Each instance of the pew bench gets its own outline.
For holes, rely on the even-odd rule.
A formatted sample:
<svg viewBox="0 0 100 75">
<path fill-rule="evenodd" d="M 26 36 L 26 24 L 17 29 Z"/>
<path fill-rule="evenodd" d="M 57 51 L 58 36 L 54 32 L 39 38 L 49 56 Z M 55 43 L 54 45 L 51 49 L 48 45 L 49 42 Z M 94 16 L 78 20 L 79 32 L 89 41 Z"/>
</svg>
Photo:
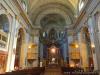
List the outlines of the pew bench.
<svg viewBox="0 0 100 75">
<path fill-rule="evenodd" d="M 34 67 L 36 68 L 32 68 L 20 70 L 9 72 L 4 73 L 6 74 L 0 74 L 1 75 L 41 75 L 39 74 L 44 73 L 45 69 L 45 67 Z"/>
</svg>

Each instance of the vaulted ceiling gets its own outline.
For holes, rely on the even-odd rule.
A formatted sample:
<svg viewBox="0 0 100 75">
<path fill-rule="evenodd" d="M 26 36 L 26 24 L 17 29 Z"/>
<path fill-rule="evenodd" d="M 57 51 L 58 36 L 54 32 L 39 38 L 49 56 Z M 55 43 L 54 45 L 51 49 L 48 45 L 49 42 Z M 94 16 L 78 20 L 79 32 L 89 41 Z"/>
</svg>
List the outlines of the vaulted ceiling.
<svg viewBox="0 0 100 75">
<path fill-rule="evenodd" d="M 79 0 L 27 0 L 28 6 L 28 14 L 34 26 L 46 27 L 49 26 L 57 26 L 55 27 L 60 26 L 61 28 L 61 26 L 65 27 L 66 26 L 70 26 L 74 23 L 75 19 L 75 15 L 77 14 L 78 8 L 78 4 Z"/>
</svg>

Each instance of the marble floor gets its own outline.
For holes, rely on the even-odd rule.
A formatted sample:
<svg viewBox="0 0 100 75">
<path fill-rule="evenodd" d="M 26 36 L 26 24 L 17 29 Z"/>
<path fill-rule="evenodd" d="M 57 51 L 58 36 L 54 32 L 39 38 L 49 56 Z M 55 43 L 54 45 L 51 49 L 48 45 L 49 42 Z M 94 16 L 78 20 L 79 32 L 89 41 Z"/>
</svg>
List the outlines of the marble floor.
<svg viewBox="0 0 100 75">
<path fill-rule="evenodd" d="M 47 67 L 45 70 L 45 71 L 44 75 L 63 75 L 61 73 L 61 69 L 58 67 Z"/>
</svg>

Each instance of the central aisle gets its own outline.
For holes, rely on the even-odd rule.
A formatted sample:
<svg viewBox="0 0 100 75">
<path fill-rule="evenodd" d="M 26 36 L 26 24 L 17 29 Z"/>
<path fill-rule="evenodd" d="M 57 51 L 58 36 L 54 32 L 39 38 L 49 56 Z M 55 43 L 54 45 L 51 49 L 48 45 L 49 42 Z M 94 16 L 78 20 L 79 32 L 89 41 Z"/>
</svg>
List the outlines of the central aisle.
<svg viewBox="0 0 100 75">
<path fill-rule="evenodd" d="M 58 67 L 47 67 L 45 70 L 45 71 L 44 75 L 63 75 L 61 73 L 61 69 Z"/>
</svg>

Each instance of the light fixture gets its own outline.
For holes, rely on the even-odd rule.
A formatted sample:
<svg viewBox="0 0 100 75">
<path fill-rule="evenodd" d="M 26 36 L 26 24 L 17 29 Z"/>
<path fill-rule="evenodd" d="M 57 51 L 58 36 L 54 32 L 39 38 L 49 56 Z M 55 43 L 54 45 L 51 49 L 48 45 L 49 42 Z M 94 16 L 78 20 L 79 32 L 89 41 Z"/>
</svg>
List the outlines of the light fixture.
<svg viewBox="0 0 100 75">
<path fill-rule="evenodd" d="M 76 43 L 75 47 L 78 48 L 79 47 Z"/>
<path fill-rule="evenodd" d="M 51 48 L 51 53 L 56 53 L 56 49 L 55 48 Z"/>
<path fill-rule="evenodd" d="M 75 67 L 75 65 L 76 64 L 72 63 L 71 62 L 70 67 Z"/>
<path fill-rule="evenodd" d="M 27 47 L 30 49 L 31 47 L 32 46 Z"/>
<path fill-rule="evenodd" d="M 95 45 L 93 44 L 90 45 L 92 46 L 90 47 L 95 48 Z"/>
</svg>

